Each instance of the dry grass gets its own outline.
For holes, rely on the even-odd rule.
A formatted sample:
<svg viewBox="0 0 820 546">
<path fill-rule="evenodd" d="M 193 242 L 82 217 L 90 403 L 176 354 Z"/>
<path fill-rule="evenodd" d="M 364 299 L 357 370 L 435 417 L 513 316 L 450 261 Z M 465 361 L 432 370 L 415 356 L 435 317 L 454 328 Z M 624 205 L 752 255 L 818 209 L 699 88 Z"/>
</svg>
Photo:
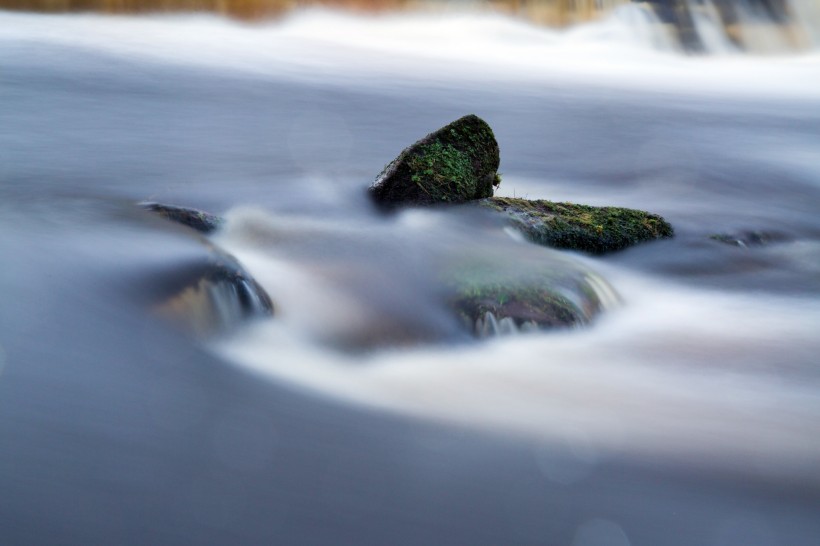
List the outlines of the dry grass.
<svg viewBox="0 0 820 546">
<path fill-rule="evenodd" d="M 447 0 L 0 0 L 0 9 L 43 12 L 80 12 L 84 11 L 110 13 L 191 12 L 214 12 L 237 18 L 250 20 L 275 17 L 296 7 L 320 5 L 355 11 L 377 12 L 390 10 L 431 9 L 448 5 Z M 535 22 L 555 26 L 561 26 L 598 17 L 618 5 L 628 3 L 630 0 L 476 0 L 472 2 L 457 2 L 457 6 L 491 9 L 521 15 Z"/>
</svg>

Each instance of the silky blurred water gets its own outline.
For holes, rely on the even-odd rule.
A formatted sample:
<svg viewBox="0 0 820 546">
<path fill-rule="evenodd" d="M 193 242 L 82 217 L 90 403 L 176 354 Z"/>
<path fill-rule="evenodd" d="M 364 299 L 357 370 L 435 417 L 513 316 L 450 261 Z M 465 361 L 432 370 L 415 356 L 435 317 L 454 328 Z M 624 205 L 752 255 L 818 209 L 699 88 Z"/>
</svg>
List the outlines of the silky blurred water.
<svg viewBox="0 0 820 546">
<path fill-rule="evenodd" d="M 678 52 L 643 10 L 626 8 L 606 20 L 559 32 L 493 14 L 351 16 L 317 9 L 298 12 L 280 22 L 246 25 L 206 16 L 142 17 L 54 16 L 0 13 L 0 200 L 2 235 L 0 381 L 20 416 L 3 424 L 10 440 L 28 437 L 17 428 L 52 415 L 48 400 L 74 400 L 51 418 L 54 445 L 71 445 L 76 456 L 113 449 L 65 435 L 94 409 L 100 430 L 136 447 L 132 469 L 152 468 L 160 430 L 178 433 L 213 424 L 209 455 L 232 469 L 224 479 L 250 482 L 269 471 L 269 454 L 281 449 L 263 414 L 243 408 L 210 420 L 208 408 L 233 392 L 210 378 L 249 370 L 253 389 L 285 389 L 351 413 L 347 423 L 365 422 L 355 412 L 461 427 L 503 442 L 533 442 L 539 476 L 579 494 L 577 506 L 594 506 L 590 478 L 611 460 L 638 461 L 775 484 L 778 491 L 801 485 L 795 525 L 790 536 L 784 520 L 759 518 L 751 505 L 697 530 L 694 507 L 681 543 L 738 544 L 751 532 L 763 544 L 808 544 L 817 527 L 799 515 L 817 498 L 820 423 L 820 220 L 820 59 L 815 51 L 761 57 L 722 47 L 700 57 Z M 493 127 L 501 149 L 502 195 L 638 208 L 661 214 L 676 228 L 676 237 L 600 258 L 532 246 L 481 215 L 441 211 L 409 211 L 382 217 L 369 204 L 364 190 L 384 165 L 414 140 L 464 114 L 477 113 Z M 519 267 L 539 263 L 594 282 L 607 304 L 603 314 L 581 329 L 522 334 L 479 342 L 466 336 L 441 303 L 435 268 L 464 254 Z M 227 216 L 227 226 L 211 240 L 238 257 L 276 302 L 276 316 L 204 345 L 166 329 L 145 307 L 164 277 L 196 258 L 199 242 L 131 210 L 142 199 L 198 207 Z M 513 501 L 506 543 L 598 543 L 639 544 L 634 536 L 659 537 L 636 508 L 631 526 L 598 511 L 555 534 L 521 508 L 542 497 L 526 488 Z M 239 504 L 221 510 L 204 474 L 183 490 L 208 514 L 222 514 L 226 541 L 245 517 Z M 41 448 L 23 442 L 3 454 L 4 473 L 29 468 L 13 489 L 22 492 Z M 626 505 L 676 503 L 653 481 Z M 109 537 L 88 511 L 76 537 Z M 325 436 L 299 435 L 295 424 L 287 436 L 322 451 Z M 354 459 L 354 446 L 329 448 L 329 460 Z M 424 484 L 434 475 L 421 455 L 413 464 Z M 293 416 L 302 403 L 282 402 L 275 416 Z M 132 475 L 130 493 L 160 478 Z M 151 401 L 147 415 L 117 398 Z M 27 521 L 30 506 L 21 500 L 8 509 Z M 705 495 L 722 510 L 737 496 Z M 713 240 L 715 233 L 750 243 L 738 246 Z M 182 459 L 167 468 L 170 476 L 187 466 Z M 359 466 L 356 475 L 369 482 L 373 476 Z M 781 506 L 773 492 L 762 505 Z M 366 511 L 379 504 L 356 497 Z M 179 453 L 197 452 L 187 440 Z M 413 478 L 396 478 L 399 491 Z M 108 404 L 124 409 L 105 416 Z"/>
</svg>

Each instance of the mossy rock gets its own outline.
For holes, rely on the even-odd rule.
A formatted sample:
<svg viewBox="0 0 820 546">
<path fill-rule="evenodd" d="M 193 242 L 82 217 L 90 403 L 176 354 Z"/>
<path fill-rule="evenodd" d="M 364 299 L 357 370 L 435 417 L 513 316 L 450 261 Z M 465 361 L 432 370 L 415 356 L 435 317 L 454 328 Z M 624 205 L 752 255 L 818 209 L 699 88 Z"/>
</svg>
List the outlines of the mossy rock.
<svg viewBox="0 0 820 546">
<path fill-rule="evenodd" d="M 639 210 L 616 207 L 597 207 L 568 203 L 557 203 L 544 200 L 531 200 L 503 197 L 493 197 L 478 202 L 479 206 L 503 213 L 508 217 L 511 224 L 522 232 L 533 242 L 556 248 L 578 250 L 598 254 L 620 250 L 641 242 L 673 236 L 673 227 L 660 216 Z"/>
<path fill-rule="evenodd" d="M 482 328 L 488 320 L 501 322 L 505 320 L 511 321 L 518 330 L 578 327 L 589 323 L 604 307 L 606 297 L 617 300 L 614 292 L 605 281 L 593 273 L 570 267 L 560 262 L 537 263 L 532 261 L 514 264 L 496 263 L 485 260 L 475 259 L 449 271 L 445 284 L 451 291 L 446 301 L 470 332 L 479 336 L 486 335 Z"/>
<path fill-rule="evenodd" d="M 411 205 L 429 205 L 449 203 L 459 203 L 493 196 L 493 187 L 499 183 L 497 171 L 500 160 L 498 144 L 492 130 L 486 122 L 474 115 L 467 115 L 432 133 L 402 151 L 400 155 L 385 167 L 369 190 L 370 195 L 376 203 L 386 208 Z"/>
</svg>

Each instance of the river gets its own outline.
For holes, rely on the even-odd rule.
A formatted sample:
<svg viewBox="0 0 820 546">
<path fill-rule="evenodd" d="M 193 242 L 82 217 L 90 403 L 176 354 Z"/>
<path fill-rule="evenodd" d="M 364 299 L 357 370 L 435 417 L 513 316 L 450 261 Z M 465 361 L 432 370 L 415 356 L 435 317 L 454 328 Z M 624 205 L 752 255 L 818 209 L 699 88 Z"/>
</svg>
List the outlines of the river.
<svg viewBox="0 0 820 546">
<path fill-rule="evenodd" d="M 354 15 L 319 9 L 298 10 L 280 21 L 245 24 L 206 15 L 146 16 L 0 14 L 0 470 L 0 541 L 4 544 L 341 544 L 806 545 L 820 540 L 820 219 L 820 57 L 815 49 L 764 56 L 742 53 L 713 29 L 707 55 L 682 53 L 642 10 L 630 5 L 603 20 L 556 32 L 499 14 L 466 12 Z M 529 245 L 481 216 L 446 210 L 411 210 L 385 216 L 374 210 L 364 191 L 387 162 L 423 135 L 469 112 L 488 121 L 500 144 L 503 179 L 497 195 L 639 208 L 663 215 L 675 227 L 676 236 L 602 257 Z M 473 340 L 442 306 L 429 267 L 465 254 L 519 267 L 542 262 L 594 280 L 607 309 L 584 327 Z M 208 240 L 236 256 L 275 300 L 276 315 L 204 341 L 168 326 L 153 310 L 170 285 L 208 257 L 201 236 L 145 215 L 133 205 L 146 199 L 224 213 L 227 225 Z"/>
</svg>

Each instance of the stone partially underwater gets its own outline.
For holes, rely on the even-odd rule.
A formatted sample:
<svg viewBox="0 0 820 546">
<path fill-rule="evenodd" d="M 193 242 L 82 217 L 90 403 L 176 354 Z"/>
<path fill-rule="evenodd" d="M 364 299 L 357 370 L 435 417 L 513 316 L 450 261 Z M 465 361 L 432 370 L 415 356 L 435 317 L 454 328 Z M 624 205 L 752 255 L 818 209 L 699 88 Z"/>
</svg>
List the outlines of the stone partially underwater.
<svg viewBox="0 0 820 546">
<path fill-rule="evenodd" d="M 576 264 L 548 258 L 511 261 L 476 257 L 450 269 L 445 284 L 450 291 L 447 303 L 468 330 L 478 337 L 508 334 L 520 331 L 574 327 L 587 325 L 601 312 L 618 301 L 618 297 L 606 281 L 590 271 L 581 269 Z"/>
<path fill-rule="evenodd" d="M 660 216 L 639 210 L 617 207 L 597 207 L 568 203 L 556 203 L 544 200 L 529 200 L 517 198 L 493 197 L 478 201 L 479 206 L 504 214 L 511 225 L 520 231 L 532 242 L 554 248 L 576 250 L 597 254 L 620 250 L 641 242 L 673 236 L 673 227 Z"/>
<path fill-rule="evenodd" d="M 202 233 L 211 233 L 217 230 L 223 222 L 222 218 L 216 215 L 206 212 L 189 208 L 152 202 L 143 202 L 138 205 L 166 219 L 192 228 Z"/>
<path fill-rule="evenodd" d="M 157 314 L 194 336 L 203 338 L 230 332 L 249 319 L 274 315 L 274 306 L 269 296 L 235 257 L 206 241 L 203 259 L 165 273 L 165 287 L 152 306 Z M 156 203 L 139 203 L 140 207 L 172 222 L 189 227 L 200 233 L 208 234 L 216 231 L 223 222 L 221 217 L 199 210 Z"/>
<path fill-rule="evenodd" d="M 236 259 L 225 253 L 212 250 L 209 257 L 188 272 L 172 293 L 168 294 L 152 307 L 158 314 L 196 337 L 205 338 L 230 332 L 248 320 L 259 317 L 272 316 L 274 311 L 273 304 L 265 291 L 247 272 Z"/>
</svg>

